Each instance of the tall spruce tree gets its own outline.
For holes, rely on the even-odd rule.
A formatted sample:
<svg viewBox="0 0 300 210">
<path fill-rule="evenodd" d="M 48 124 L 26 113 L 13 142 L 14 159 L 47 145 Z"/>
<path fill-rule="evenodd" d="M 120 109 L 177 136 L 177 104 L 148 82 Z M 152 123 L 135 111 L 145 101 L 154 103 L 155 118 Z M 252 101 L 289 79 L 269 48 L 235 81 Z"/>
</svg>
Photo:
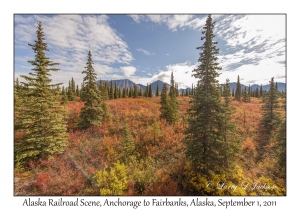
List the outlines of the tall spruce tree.
<svg viewBox="0 0 300 210">
<path fill-rule="evenodd" d="M 85 101 L 84 106 L 81 110 L 80 117 L 80 121 L 78 125 L 80 128 L 85 129 L 89 128 L 93 125 L 99 125 L 102 123 L 101 122 L 109 120 L 110 117 L 104 96 L 100 93 L 98 88 L 97 87 L 97 76 L 94 70 L 93 66 L 92 55 L 90 51 L 90 49 L 88 53 L 88 58 L 85 69 L 87 69 L 82 72 L 82 74 L 86 74 L 83 80 L 84 84 L 84 86 L 82 90 L 82 97 L 81 99 L 84 103 Z"/>
<path fill-rule="evenodd" d="M 148 91 L 148 97 L 152 98 L 153 95 L 152 90 L 152 85 L 150 83 Z"/>
<path fill-rule="evenodd" d="M 192 168 L 195 173 L 200 175 L 209 176 L 211 172 L 222 174 L 230 170 L 229 165 L 232 165 L 237 157 L 235 151 L 229 152 L 225 149 L 228 148 L 226 140 L 233 128 L 228 125 L 231 119 L 228 116 L 228 111 L 226 105 L 221 100 L 221 94 L 217 78 L 221 69 L 218 64 L 216 55 L 220 52 L 215 45 L 218 43 L 213 41 L 214 34 L 213 33 L 214 24 L 212 21 L 211 15 L 208 15 L 205 26 L 203 28 L 204 37 L 201 37 L 201 40 L 205 39 L 203 46 L 196 48 L 202 50 L 202 51 L 198 60 L 200 64 L 197 68 L 193 70 L 193 76 L 198 79 L 198 84 L 195 90 L 195 95 L 191 96 L 190 107 L 187 111 L 188 113 L 188 126 L 185 132 L 187 147 L 187 158 L 191 163 Z"/>
<path fill-rule="evenodd" d="M 168 93 L 168 88 L 166 83 L 165 82 L 161 93 L 160 104 L 161 104 L 160 111 L 161 112 L 160 117 L 162 119 L 166 119 L 168 121 L 170 115 L 169 111 L 170 112 Z"/>
<path fill-rule="evenodd" d="M 55 154 L 59 154 L 63 153 L 66 142 L 67 135 L 66 122 L 66 112 L 63 106 L 60 106 L 59 101 L 60 94 L 56 87 L 60 84 L 51 84 L 52 80 L 50 78 L 52 71 L 57 71 L 60 69 L 53 67 L 59 64 L 53 62 L 46 56 L 45 51 L 48 51 L 48 47 L 45 41 L 44 34 L 41 22 L 38 22 L 36 34 L 37 38 L 34 44 L 29 44 L 32 48 L 35 54 L 34 60 L 27 61 L 33 66 L 32 72 L 30 72 L 28 76 L 24 75 L 20 76 L 25 79 L 24 86 L 22 93 L 22 112 L 20 112 L 19 123 L 20 121 L 19 128 L 25 133 L 21 140 L 15 143 L 15 167 L 23 164 L 24 162 L 40 158 L 48 158 Z"/>
<path fill-rule="evenodd" d="M 264 148 L 269 142 L 269 140 L 271 136 L 271 134 L 275 129 L 278 123 L 279 116 L 278 111 L 279 105 L 278 96 L 278 92 L 276 89 L 274 82 L 274 77 L 272 77 L 270 83 L 270 87 L 269 91 L 264 94 L 264 103 L 262 106 L 262 112 L 261 127 L 260 135 L 258 139 L 259 150 L 261 154 L 264 152 Z"/>
<path fill-rule="evenodd" d="M 240 78 L 238 74 L 236 89 L 235 96 L 235 100 L 240 101 L 241 101 L 242 93 L 241 94 L 242 90 L 241 89 Z"/>
<path fill-rule="evenodd" d="M 170 93 L 170 107 L 169 105 L 170 111 L 169 110 L 170 116 L 168 120 L 170 123 L 174 123 L 174 122 L 178 121 L 179 117 L 178 110 L 179 112 L 179 104 L 176 97 L 176 90 L 174 78 L 173 72 L 172 71 L 171 77 L 170 84 L 171 82 Z"/>
</svg>

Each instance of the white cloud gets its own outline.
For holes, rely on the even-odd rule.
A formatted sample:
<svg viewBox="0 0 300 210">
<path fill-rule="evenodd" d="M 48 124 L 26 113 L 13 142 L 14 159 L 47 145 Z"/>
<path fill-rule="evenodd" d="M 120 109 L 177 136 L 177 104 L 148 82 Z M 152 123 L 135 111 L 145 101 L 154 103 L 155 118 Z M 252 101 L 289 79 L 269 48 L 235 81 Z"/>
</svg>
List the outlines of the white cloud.
<svg viewBox="0 0 300 210">
<path fill-rule="evenodd" d="M 136 23 L 140 23 L 140 19 L 141 21 L 143 19 L 143 15 L 129 15 Z"/>
<path fill-rule="evenodd" d="M 136 67 L 132 66 L 125 66 L 120 68 L 123 73 L 125 77 L 129 78 L 129 77 L 133 76 L 136 71 Z"/>
<path fill-rule="evenodd" d="M 61 69 L 58 73 L 53 73 L 53 78 L 54 82 L 63 82 L 65 85 L 73 76 L 76 83 L 81 83 L 83 76 L 81 73 L 84 69 L 87 59 L 87 53 L 90 49 L 94 63 L 94 68 L 97 73 L 98 77 L 107 76 L 117 71 L 109 66 L 117 63 L 129 65 L 134 59 L 130 52 L 127 44 L 108 23 L 108 16 L 104 15 L 57 15 L 49 16 L 39 15 L 27 16 L 15 15 L 15 47 L 23 50 L 27 50 L 26 54 L 32 53 L 32 49 L 28 47 L 28 43 L 33 43 L 36 38 L 37 21 L 42 21 L 45 35 L 45 41 L 48 45 L 49 51 L 45 53 L 52 60 L 61 64 L 57 67 Z M 18 65 L 15 65 L 15 71 L 22 71 Z M 23 65 L 31 66 L 27 62 Z M 55 76 L 56 74 L 62 77 Z"/>
<path fill-rule="evenodd" d="M 155 54 L 156 53 L 151 53 L 148 51 L 141 48 L 137 49 L 136 50 L 145 54 L 146 55 L 150 56 Z"/>
<path fill-rule="evenodd" d="M 194 15 L 144 15 L 130 15 L 130 17 L 132 17 L 135 22 L 139 23 L 142 21 L 150 21 L 159 24 L 166 24 L 170 30 L 175 31 L 179 28 L 183 30 L 187 27 L 193 28 L 194 29 L 198 29 L 204 25 L 205 23 L 206 17 L 204 18 L 194 18 Z"/>
</svg>

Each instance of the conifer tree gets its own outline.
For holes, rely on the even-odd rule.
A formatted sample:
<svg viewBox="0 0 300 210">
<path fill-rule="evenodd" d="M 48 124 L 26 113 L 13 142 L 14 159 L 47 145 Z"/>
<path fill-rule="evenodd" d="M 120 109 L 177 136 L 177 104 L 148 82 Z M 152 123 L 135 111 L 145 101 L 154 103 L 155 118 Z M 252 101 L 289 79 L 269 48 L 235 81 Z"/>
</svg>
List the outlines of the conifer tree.
<svg viewBox="0 0 300 210">
<path fill-rule="evenodd" d="M 152 90 L 152 85 L 150 83 L 148 93 L 148 97 L 152 98 L 153 95 Z"/>
<path fill-rule="evenodd" d="M 144 97 L 148 97 L 148 82 L 144 93 Z"/>
<path fill-rule="evenodd" d="M 178 97 L 179 96 L 179 92 L 178 85 L 176 82 L 175 89 L 175 96 Z"/>
<path fill-rule="evenodd" d="M 247 98 L 247 102 L 250 103 L 251 101 L 251 92 L 252 92 L 249 84 L 248 89 Z"/>
<path fill-rule="evenodd" d="M 262 107 L 262 124 L 266 131 L 270 134 L 273 129 L 274 125 L 272 122 L 276 121 L 278 118 L 278 110 L 279 104 L 278 97 L 278 93 L 274 84 L 274 77 L 272 77 L 270 83 L 270 88 L 268 92 L 265 95 L 264 103 Z"/>
<path fill-rule="evenodd" d="M 235 96 L 235 100 L 240 101 L 241 101 L 242 94 L 241 91 L 242 91 L 241 88 L 240 79 L 238 74 L 236 89 Z"/>
<path fill-rule="evenodd" d="M 135 83 L 134 86 L 133 97 L 136 98 L 138 97 L 138 93 L 137 86 Z"/>
<path fill-rule="evenodd" d="M 110 83 L 109 93 L 109 97 L 110 101 L 112 99 L 114 99 L 113 85 L 112 81 L 112 79 Z"/>
<path fill-rule="evenodd" d="M 79 97 L 80 95 L 80 93 L 78 85 L 76 85 L 76 96 Z"/>
<path fill-rule="evenodd" d="M 170 110 L 169 105 L 170 107 L 169 103 L 168 94 L 168 88 L 166 83 L 165 82 L 161 93 L 160 104 L 161 104 L 160 113 L 161 111 L 160 118 L 163 119 L 168 119 L 170 114 L 169 113 Z"/>
<path fill-rule="evenodd" d="M 192 168 L 195 173 L 202 175 L 209 176 L 211 172 L 220 174 L 225 173 L 230 169 L 229 165 L 233 164 L 235 159 L 237 158 L 235 151 L 229 152 L 226 150 L 227 146 L 226 140 L 232 128 L 228 126 L 230 119 L 227 115 L 227 107 L 222 103 L 220 90 L 217 78 L 221 69 L 218 65 L 216 56 L 219 52 L 216 46 L 217 43 L 212 40 L 214 36 L 213 32 L 214 24 L 212 21 L 211 15 L 208 15 L 205 26 L 203 28 L 204 37 L 201 37 L 201 40 L 205 39 L 203 46 L 196 48 L 202 50 L 202 51 L 198 60 L 200 64 L 194 71 L 193 77 L 198 78 L 198 85 L 195 89 L 195 95 L 191 96 L 190 107 L 187 111 L 188 113 L 188 126 L 185 132 L 187 145 L 187 158 L 192 164 Z"/>
<path fill-rule="evenodd" d="M 274 132 L 277 126 L 279 121 L 278 108 L 279 108 L 278 93 L 275 86 L 274 82 L 274 78 L 272 76 L 270 83 L 270 87 L 269 91 L 264 94 L 263 99 L 262 112 L 262 116 L 260 130 L 260 134 L 257 140 L 258 150 L 259 154 L 262 155 L 265 153 L 265 146 L 268 145 L 271 137 L 272 132 Z"/>
<path fill-rule="evenodd" d="M 14 84 L 14 131 L 18 130 L 19 120 L 19 115 L 22 108 L 22 102 L 21 98 L 22 94 L 21 89 L 22 88 L 19 83 L 18 78 L 17 78 Z"/>
<path fill-rule="evenodd" d="M 166 120 L 169 121 L 171 123 L 178 121 L 179 117 L 178 113 L 179 109 L 179 104 L 176 97 L 176 91 L 174 77 L 173 73 L 172 71 L 171 78 L 171 82 L 170 80 L 171 85 L 170 90 L 170 106 L 169 104 L 170 112 L 169 110 L 170 115 L 168 119 Z"/>
<path fill-rule="evenodd" d="M 263 94 L 262 83 L 260 86 L 260 93 L 259 91 L 260 95 L 259 93 L 260 97 L 263 97 Z"/>
<path fill-rule="evenodd" d="M 123 156 L 123 158 L 126 164 L 127 164 L 129 159 L 130 155 L 132 155 L 135 149 L 135 145 L 130 131 L 127 124 L 125 124 L 124 128 L 124 132 L 123 147 L 124 151 Z"/>
<path fill-rule="evenodd" d="M 80 117 L 80 121 L 78 126 L 83 129 L 87 129 L 93 125 L 100 125 L 102 121 L 106 121 L 109 119 L 110 115 L 109 115 L 107 106 L 103 96 L 99 93 L 99 89 L 97 87 L 97 76 L 94 70 L 93 66 L 92 55 L 90 51 L 90 49 L 88 53 L 88 58 L 86 64 L 85 70 L 81 73 L 86 75 L 85 76 L 83 80 L 84 82 L 84 87 L 82 90 L 82 101 L 85 102 L 84 106 L 81 110 Z"/>
<path fill-rule="evenodd" d="M 117 99 L 118 97 L 117 93 L 118 93 L 116 82 L 115 81 L 114 90 L 114 99 Z"/>
<path fill-rule="evenodd" d="M 62 92 L 61 96 L 62 94 L 62 99 L 61 103 L 63 104 L 67 104 L 68 102 L 68 97 L 65 90 L 64 85 L 62 88 Z"/>
<path fill-rule="evenodd" d="M 158 81 L 157 83 L 156 92 L 156 96 L 159 96 L 159 90 Z"/>
<path fill-rule="evenodd" d="M 50 78 L 52 71 L 59 71 L 54 66 L 58 65 L 58 63 L 53 62 L 46 56 L 45 51 L 48 51 L 48 47 L 45 41 L 44 34 L 41 22 L 38 22 L 36 34 L 37 38 L 34 44 L 29 44 L 32 48 L 35 54 L 34 60 L 27 61 L 33 66 L 32 72 L 30 72 L 28 76 L 24 75 L 20 76 L 25 79 L 24 86 L 22 93 L 22 112 L 20 112 L 20 130 L 24 132 L 24 135 L 20 141 L 15 143 L 15 166 L 17 167 L 26 161 L 33 160 L 40 158 L 48 158 L 55 154 L 59 154 L 63 153 L 66 142 L 67 135 L 66 122 L 66 112 L 64 107 L 60 106 L 59 101 L 60 94 L 55 87 L 60 84 L 51 84 L 52 80 Z"/>
</svg>

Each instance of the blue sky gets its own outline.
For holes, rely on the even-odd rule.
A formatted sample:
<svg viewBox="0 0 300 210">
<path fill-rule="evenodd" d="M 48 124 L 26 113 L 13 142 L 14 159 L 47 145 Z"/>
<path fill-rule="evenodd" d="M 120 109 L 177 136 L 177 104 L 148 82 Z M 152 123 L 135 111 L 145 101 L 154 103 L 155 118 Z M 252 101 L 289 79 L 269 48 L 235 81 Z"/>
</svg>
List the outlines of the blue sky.
<svg viewBox="0 0 300 210">
<path fill-rule="evenodd" d="M 114 79 L 129 79 L 137 83 L 145 84 L 159 80 L 169 83 L 171 74 L 173 70 L 175 79 L 181 89 L 196 83 L 196 79 L 192 76 L 192 70 L 197 67 L 200 51 L 195 48 L 204 44 L 200 39 L 207 15 L 177 15 L 14 15 L 14 50 L 15 77 L 21 79 L 19 75 L 24 75 L 30 72 L 31 67 L 27 60 L 34 59 L 34 53 L 28 43 L 34 43 L 37 21 L 42 21 L 46 42 L 50 50 L 45 54 L 53 61 L 59 63 L 60 71 L 52 73 L 53 82 L 62 82 L 65 86 L 73 76 L 77 85 L 81 83 L 84 75 L 81 73 L 84 69 L 87 58 L 87 51 L 91 50 L 94 67 L 99 79 L 107 80 Z M 220 52 L 218 61 L 223 69 L 219 78 L 220 83 L 224 83 L 227 77 L 231 82 L 235 82 L 239 74 L 242 84 L 267 84 L 271 77 L 275 77 L 275 81 L 285 82 L 286 70 L 286 15 L 222 15 L 211 15 L 216 24 L 214 31 Z"/>
</svg>

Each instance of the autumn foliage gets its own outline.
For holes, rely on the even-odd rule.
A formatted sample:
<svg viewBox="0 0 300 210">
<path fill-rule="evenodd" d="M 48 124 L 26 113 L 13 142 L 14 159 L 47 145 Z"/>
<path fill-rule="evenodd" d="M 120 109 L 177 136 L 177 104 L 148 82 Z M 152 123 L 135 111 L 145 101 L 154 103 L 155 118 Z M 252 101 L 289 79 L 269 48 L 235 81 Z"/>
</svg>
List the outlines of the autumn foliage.
<svg viewBox="0 0 300 210">
<path fill-rule="evenodd" d="M 275 169 L 272 165 L 272 160 L 268 159 L 257 161 L 257 154 L 255 140 L 259 131 L 259 121 L 261 117 L 261 100 L 253 98 L 250 103 L 232 101 L 231 105 L 236 109 L 232 120 L 237 123 L 238 134 L 243 140 L 241 147 L 242 152 L 236 167 L 229 176 L 223 178 L 216 174 L 212 174 L 214 181 L 223 180 L 229 183 L 238 184 L 243 181 L 247 180 L 252 184 L 256 181 L 265 182 L 277 186 L 277 191 L 264 191 L 260 190 L 252 191 L 238 191 L 207 189 L 205 183 L 212 180 L 194 176 L 185 157 L 184 130 L 186 126 L 185 115 L 190 97 L 178 97 L 180 120 L 173 125 L 159 119 L 160 97 L 151 98 L 122 98 L 108 101 L 108 105 L 112 118 L 109 122 L 82 131 L 77 128 L 79 114 L 83 103 L 73 101 L 65 105 L 69 115 L 68 128 L 69 132 L 67 146 L 63 155 L 55 156 L 49 160 L 38 160 L 30 163 L 23 169 L 18 169 L 15 173 L 15 195 L 109 195 L 117 192 L 121 195 L 186 195 L 193 194 L 192 190 L 204 188 L 207 195 L 285 195 L 285 180 L 270 174 L 270 169 Z M 128 127 L 135 147 L 127 161 L 122 158 L 124 154 L 124 127 L 125 123 Z M 110 177 L 110 181 L 104 185 L 99 182 L 100 177 Z M 115 175 L 115 180 L 108 174 L 115 174 L 119 170 L 123 170 L 123 176 Z M 119 186 L 119 189 L 112 189 L 108 186 Z"/>
</svg>

